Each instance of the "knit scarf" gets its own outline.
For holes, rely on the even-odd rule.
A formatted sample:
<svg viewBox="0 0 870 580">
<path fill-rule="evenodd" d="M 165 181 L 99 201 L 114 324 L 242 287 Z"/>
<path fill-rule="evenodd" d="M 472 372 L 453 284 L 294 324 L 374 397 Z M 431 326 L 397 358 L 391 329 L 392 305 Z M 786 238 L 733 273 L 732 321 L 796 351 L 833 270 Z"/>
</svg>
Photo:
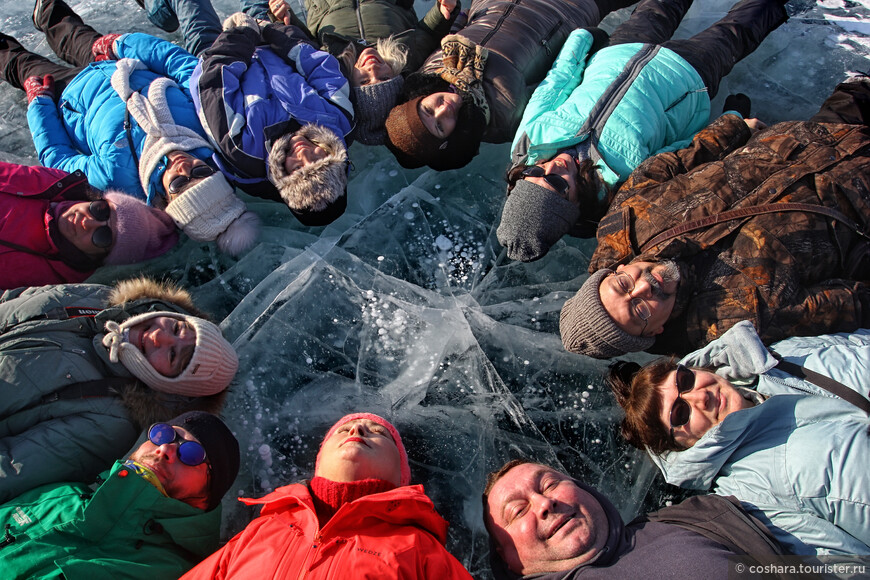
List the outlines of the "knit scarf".
<svg viewBox="0 0 870 580">
<path fill-rule="evenodd" d="M 337 482 L 320 477 L 314 477 L 309 483 L 309 487 L 321 529 L 338 510 L 343 505 L 365 496 L 388 491 L 395 488 L 394 484 L 383 480 L 375 479 L 368 479 L 351 482 Z"/>
<path fill-rule="evenodd" d="M 147 135 L 142 148 L 139 165 L 139 176 L 143 189 L 147 196 L 151 174 L 159 163 L 167 153 L 174 151 L 189 151 L 201 147 L 212 148 L 209 144 L 193 130 L 175 123 L 166 98 L 166 91 L 169 86 L 178 86 L 174 81 L 166 77 L 158 77 L 149 85 L 147 98 L 140 92 L 131 90 L 130 75 L 134 70 L 147 68 L 142 62 L 136 59 L 125 58 L 117 61 L 116 69 L 111 78 L 112 86 L 126 104 L 127 110 L 139 126 Z"/>
<path fill-rule="evenodd" d="M 462 93 L 470 96 L 474 105 L 483 111 L 487 124 L 490 118 L 490 110 L 483 87 L 483 75 L 488 55 L 487 49 L 462 36 L 455 34 L 444 36 L 441 44 L 443 57 L 442 66 L 436 72 L 444 80 L 457 88 Z"/>
</svg>

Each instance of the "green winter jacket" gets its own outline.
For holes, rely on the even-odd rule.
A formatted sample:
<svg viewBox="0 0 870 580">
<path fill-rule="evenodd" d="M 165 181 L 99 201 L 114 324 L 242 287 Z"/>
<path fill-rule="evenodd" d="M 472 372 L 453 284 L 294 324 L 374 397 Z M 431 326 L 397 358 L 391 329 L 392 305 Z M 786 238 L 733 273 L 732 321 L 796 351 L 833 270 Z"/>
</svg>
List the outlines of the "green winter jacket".
<svg viewBox="0 0 870 580">
<path fill-rule="evenodd" d="M 589 154 L 600 170 L 603 179 L 610 187 L 619 184 L 645 159 L 658 153 L 683 148 L 695 133 L 707 125 L 710 114 L 710 100 L 701 77 L 689 63 L 670 49 L 649 44 L 631 43 L 606 47 L 589 56 L 594 37 L 588 30 L 579 29 L 572 32 L 547 76 L 531 96 L 512 146 L 512 165 L 533 165 L 553 157 L 561 150 L 588 140 L 592 149 Z"/>
<path fill-rule="evenodd" d="M 126 468 L 118 460 L 110 471 L 100 474 L 103 480 L 95 490 L 82 483 L 54 484 L 35 489 L 0 507 L 0 521 L 6 534 L 0 541 L 0 569 L 4 578 L 87 580 L 138 578 L 150 580 L 176 579 L 218 547 L 220 524 L 220 507 L 207 512 L 163 495 L 153 485 Z"/>
<path fill-rule="evenodd" d="M 188 312 L 179 305 L 178 297 L 166 294 L 164 288 L 148 281 L 143 287 L 129 285 L 122 304 L 110 307 L 112 286 L 73 284 L 10 290 L 0 295 L 0 503 L 44 484 L 65 481 L 91 481 L 130 449 L 143 429 L 157 420 L 167 420 L 192 407 L 214 412 L 219 396 L 191 399 L 156 392 L 139 383 L 121 364 L 109 362 L 107 349 L 101 343 L 106 320 L 122 321 L 133 315 L 148 311 Z M 87 397 L 64 388 L 69 385 L 98 381 L 103 386 L 107 377 L 116 382 L 110 385 L 118 393 Z"/>
<path fill-rule="evenodd" d="M 379 39 L 394 35 L 408 50 L 408 59 L 405 70 L 411 72 L 417 70 L 428 56 L 439 47 L 441 38 L 449 32 L 451 25 L 460 11 L 458 2 L 449 19 L 444 19 L 436 2 L 423 19 L 418 21 L 411 2 L 405 7 L 395 0 L 305 0 L 308 28 L 331 54 L 339 55 L 349 42 L 364 40 L 366 44 L 372 45 Z"/>
</svg>

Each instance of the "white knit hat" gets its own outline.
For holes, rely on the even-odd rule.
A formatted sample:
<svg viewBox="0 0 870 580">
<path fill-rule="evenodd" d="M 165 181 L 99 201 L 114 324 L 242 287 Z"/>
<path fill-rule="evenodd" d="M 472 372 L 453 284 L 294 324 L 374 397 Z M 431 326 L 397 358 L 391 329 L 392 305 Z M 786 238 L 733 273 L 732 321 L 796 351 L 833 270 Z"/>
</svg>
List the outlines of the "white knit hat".
<svg viewBox="0 0 870 580">
<path fill-rule="evenodd" d="M 220 172 L 215 173 L 193 184 L 168 204 L 165 210 L 179 227 L 191 238 L 197 241 L 211 241 L 216 240 L 220 249 L 233 255 L 237 255 L 251 247 L 257 239 L 259 232 L 259 220 L 256 214 L 248 211 L 245 203 L 234 193 L 234 189 Z"/>
<path fill-rule="evenodd" d="M 101 343 L 108 348 L 110 361 L 119 362 L 137 378 L 153 389 L 163 392 L 194 397 L 211 395 L 222 391 L 230 384 L 238 368 L 238 357 L 232 346 L 223 336 L 219 328 L 214 324 L 201 318 L 183 314 L 163 311 L 146 313 L 135 316 L 119 324 L 113 321 L 107 321 L 105 326 L 106 332 Z M 190 361 L 178 377 L 167 377 L 157 372 L 139 349 L 128 341 L 128 332 L 130 328 L 157 317 L 167 317 L 185 321 L 194 328 L 196 335 L 195 349 Z"/>
</svg>

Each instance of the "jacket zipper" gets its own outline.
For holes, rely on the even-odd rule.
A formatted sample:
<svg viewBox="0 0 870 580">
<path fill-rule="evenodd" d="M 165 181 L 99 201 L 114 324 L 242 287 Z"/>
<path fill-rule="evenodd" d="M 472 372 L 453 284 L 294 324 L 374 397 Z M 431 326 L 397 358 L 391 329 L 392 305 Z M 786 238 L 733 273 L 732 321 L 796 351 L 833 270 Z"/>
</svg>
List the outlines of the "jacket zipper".
<svg viewBox="0 0 870 580">
<path fill-rule="evenodd" d="M 5 524 L 5 534 L 2 540 L 0 540 L 0 548 L 1 548 L 14 543 L 16 540 L 15 536 L 12 535 L 11 530 L 11 524 Z"/>
<path fill-rule="evenodd" d="M 480 46 L 484 46 L 488 41 L 500 28 L 505 19 L 509 16 L 512 11 L 522 0 L 514 0 L 511 4 L 504 12 L 499 19 L 496 24 L 486 35 L 479 44 Z"/>
<path fill-rule="evenodd" d="M 541 39 L 540 43 L 544 48 L 547 55 L 550 56 L 552 53 L 549 43 L 550 40 L 562 24 L 564 22 L 560 19 L 552 29 Z"/>
<path fill-rule="evenodd" d="M 353 0 L 353 5 L 358 24 L 360 35 L 360 39 L 364 41 L 366 37 L 360 11 L 360 7 L 359 0 Z"/>
</svg>

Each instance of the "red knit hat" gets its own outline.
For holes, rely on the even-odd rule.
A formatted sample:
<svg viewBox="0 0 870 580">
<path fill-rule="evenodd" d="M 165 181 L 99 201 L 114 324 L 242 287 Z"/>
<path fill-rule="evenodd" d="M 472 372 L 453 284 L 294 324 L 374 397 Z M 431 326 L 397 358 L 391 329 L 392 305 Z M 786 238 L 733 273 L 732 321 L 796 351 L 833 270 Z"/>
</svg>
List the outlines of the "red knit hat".
<svg viewBox="0 0 870 580">
<path fill-rule="evenodd" d="M 401 473 L 400 480 L 400 486 L 404 486 L 410 484 L 410 468 L 407 454 L 399 433 L 393 425 L 381 417 L 370 413 L 353 413 L 345 416 L 340 419 L 331 427 L 322 441 L 321 446 L 316 459 L 315 470 L 315 474 L 318 470 L 323 443 L 331 437 L 339 427 L 350 421 L 358 419 L 365 419 L 371 421 L 380 425 L 388 430 L 399 452 Z"/>
</svg>

